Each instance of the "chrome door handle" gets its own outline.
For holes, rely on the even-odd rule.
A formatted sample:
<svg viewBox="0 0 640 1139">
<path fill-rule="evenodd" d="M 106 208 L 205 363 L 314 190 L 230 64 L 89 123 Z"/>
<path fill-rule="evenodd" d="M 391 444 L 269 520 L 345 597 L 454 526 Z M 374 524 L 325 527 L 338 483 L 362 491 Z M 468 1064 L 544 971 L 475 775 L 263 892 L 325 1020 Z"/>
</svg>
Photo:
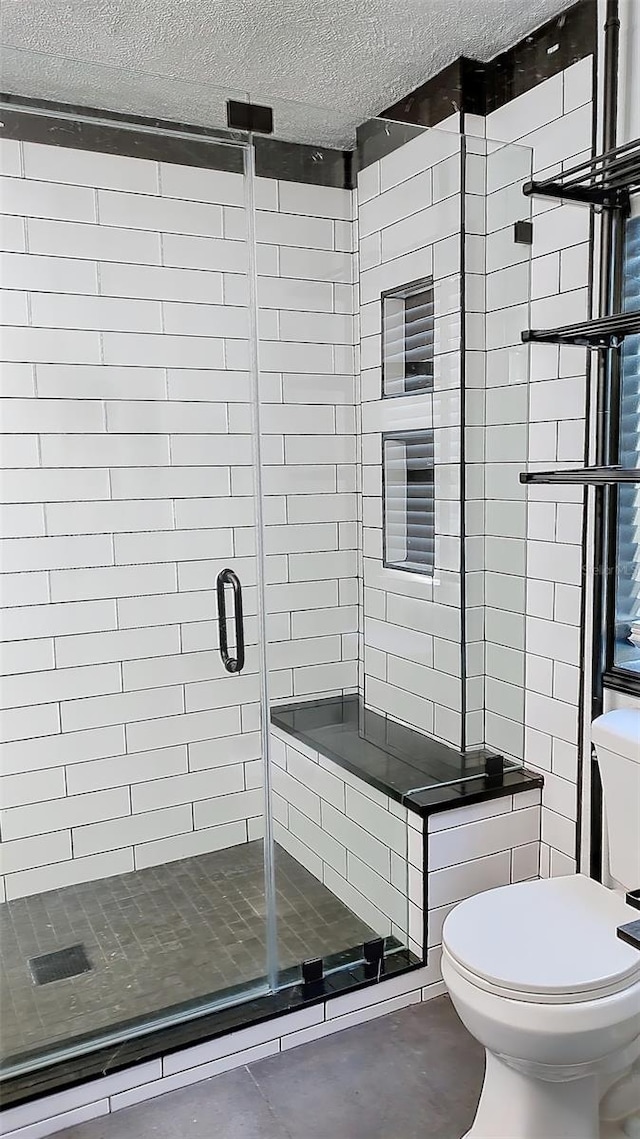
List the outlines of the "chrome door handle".
<svg viewBox="0 0 640 1139">
<path fill-rule="evenodd" d="M 226 670 L 231 673 L 240 673 L 245 664 L 244 624 L 242 598 L 242 590 L 240 580 L 233 570 L 226 568 L 218 574 L 216 586 L 217 596 L 219 636 L 219 649 L 222 661 Z M 232 586 L 234 598 L 234 609 L 236 644 L 236 657 L 230 657 L 228 649 L 226 604 L 225 587 L 228 583 Z"/>
</svg>

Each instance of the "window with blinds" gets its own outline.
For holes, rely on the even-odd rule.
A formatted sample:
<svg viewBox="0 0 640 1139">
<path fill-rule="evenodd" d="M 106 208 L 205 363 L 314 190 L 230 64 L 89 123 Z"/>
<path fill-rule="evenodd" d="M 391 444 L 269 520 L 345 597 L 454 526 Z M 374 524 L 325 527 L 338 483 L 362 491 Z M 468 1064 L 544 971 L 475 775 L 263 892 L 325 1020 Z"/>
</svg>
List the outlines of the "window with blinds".
<svg viewBox="0 0 640 1139">
<path fill-rule="evenodd" d="M 382 361 L 383 397 L 404 395 L 418 391 L 429 390 L 433 387 L 434 313 L 434 291 L 431 279 L 426 279 L 386 293 L 382 294 Z"/>
<path fill-rule="evenodd" d="M 433 571 L 435 556 L 434 440 L 432 431 L 410 431 L 397 433 L 386 433 L 382 435 L 383 458 L 383 501 L 384 505 L 383 528 L 384 566 L 428 575 Z"/>
<path fill-rule="evenodd" d="M 640 484 L 627 484 L 618 487 L 617 544 L 615 610 L 614 666 L 640 674 Z M 624 466 L 635 467 L 639 465 L 640 443 L 640 335 L 626 337 L 622 351 L 622 370 L 620 428 L 620 463 Z M 624 279 L 624 310 L 640 310 L 640 217 L 634 217 L 627 224 Z"/>
</svg>

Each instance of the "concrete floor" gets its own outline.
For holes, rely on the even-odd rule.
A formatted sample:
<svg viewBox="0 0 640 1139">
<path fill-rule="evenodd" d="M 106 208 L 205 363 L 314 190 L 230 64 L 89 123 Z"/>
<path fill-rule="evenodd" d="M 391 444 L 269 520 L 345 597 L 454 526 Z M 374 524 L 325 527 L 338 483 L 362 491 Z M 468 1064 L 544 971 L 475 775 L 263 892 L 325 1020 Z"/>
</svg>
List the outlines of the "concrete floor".
<svg viewBox="0 0 640 1139">
<path fill-rule="evenodd" d="M 408 1008 L 181 1090 L 60 1133 L 59 1139 L 341 1139 L 459 1139 L 469 1127 L 474 1115 L 483 1075 L 483 1051 L 461 1025 L 446 995 Z"/>
</svg>

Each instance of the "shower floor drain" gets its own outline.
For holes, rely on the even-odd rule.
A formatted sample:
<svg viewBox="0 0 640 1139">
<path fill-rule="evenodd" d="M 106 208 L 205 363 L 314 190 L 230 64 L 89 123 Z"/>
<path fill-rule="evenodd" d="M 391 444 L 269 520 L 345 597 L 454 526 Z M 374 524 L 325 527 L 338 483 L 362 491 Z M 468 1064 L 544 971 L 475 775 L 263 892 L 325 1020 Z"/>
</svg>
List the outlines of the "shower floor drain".
<svg viewBox="0 0 640 1139">
<path fill-rule="evenodd" d="M 79 944 L 73 946 L 29 959 L 29 967 L 35 985 L 44 985 L 57 980 L 70 978 L 92 970 L 92 966 L 87 956 L 84 945 Z"/>
</svg>

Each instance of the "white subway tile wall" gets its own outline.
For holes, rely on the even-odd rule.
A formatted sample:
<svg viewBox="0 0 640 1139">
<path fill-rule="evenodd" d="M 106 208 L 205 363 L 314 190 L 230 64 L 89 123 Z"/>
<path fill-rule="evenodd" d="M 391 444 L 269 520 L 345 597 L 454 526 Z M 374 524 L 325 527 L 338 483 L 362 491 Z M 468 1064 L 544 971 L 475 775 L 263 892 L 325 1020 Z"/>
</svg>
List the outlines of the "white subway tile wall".
<svg viewBox="0 0 640 1139">
<path fill-rule="evenodd" d="M 269 691 L 275 701 L 350 692 L 357 689 L 358 577 L 355 375 L 356 275 L 353 245 L 355 206 L 353 191 L 274 180 L 268 210 L 259 211 L 257 229 L 259 249 L 275 254 L 257 278 L 260 313 L 260 414 L 264 464 L 262 475 L 265 515 L 265 546 L 268 570 L 266 591 Z"/>
<path fill-rule="evenodd" d="M 460 310 L 461 137 L 445 131 L 427 130 L 358 174 L 358 208 L 360 251 L 361 383 L 361 467 L 363 555 L 362 560 L 361 689 L 368 706 L 459 747 L 461 738 L 460 569 L 459 465 L 460 453 Z M 410 573 L 381 566 L 383 516 L 381 459 L 382 431 L 433 428 L 436 496 L 436 542 L 434 575 Z M 381 292 L 433 276 L 435 302 L 434 391 L 382 399 Z"/>
<path fill-rule="evenodd" d="M 245 767 L 260 751 L 255 731 L 243 729 L 239 705 L 255 703 L 256 654 L 250 647 L 248 672 L 209 705 L 224 710 L 192 716 L 194 680 L 225 677 L 213 642 L 214 580 L 221 559 L 235 566 L 244 531 L 254 523 L 251 491 L 230 498 L 232 470 L 251 462 L 251 450 L 237 413 L 248 413 L 249 377 L 225 358 L 231 347 L 247 343 L 246 307 L 224 305 L 224 262 L 230 259 L 244 281 L 247 249 L 237 226 L 233 241 L 213 241 L 222 236 L 223 206 L 193 204 L 193 189 L 213 201 L 242 203 L 242 176 L 164 166 L 133 159 L 13 142 L 5 150 L 25 177 L 9 181 L 2 200 L 5 213 L 23 215 L 26 251 L 3 261 L 4 320 L 22 311 L 21 327 L 3 330 L 6 389 L 1 423 L 10 445 L 3 449 L 3 500 L 8 504 L 3 549 L 3 702 L 6 745 L 2 792 L 3 869 L 9 898 L 153 863 L 152 849 L 159 838 L 174 838 L 173 859 L 191 853 L 194 837 L 193 800 L 232 799 L 215 766 L 234 752 L 233 791 L 245 787 Z M 208 270 L 172 269 L 170 232 L 189 232 L 193 254 L 200 250 Z M 195 595 L 181 573 L 192 562 L 203 568 L 209 591 Z M 207 458 L 187 459 L 193 432 Z M 237 569 L 252 586 L 257 575 L 244 557 Z M 191 749 L 198 741 L 198 773 L 190 777 Z M 183 651 L 198 629 L 200 652 Z M 158 802 L 146 799 L 141 784 L 158 789 Z M 255 613 L 255 598 L 248 590 L 247 610 Z"/>
<path fill-rule="evenodd" d="M 585 663 L 580 660 L 580 613 L 583 584 L 581 561 L 582 492 L 573 488 L 529 487 L 526 540 L 526 672 L 524 761 L 530 769 L 543 772 L 541 875 L 575 872 L 578 763 L 578 676 Z M 533 170 L 537 176 L 568 167 L 592 152 L 592 60 L 589 56 L 487 116 L 487 136 L 533 148 Z M 590 211 L 581 207 L 533 198 L 530 327 L 550 327 L 589 317 L 590 257 Z M 585 349 L 539 345 L 527 349 L 530 370 L 527 456 L 530 469 L 583 464 L 587 378 Z M 487 358 L 487 407 L 493 407 L 492 390 L 495 384 L 495 408 L 507 409 L 505 395 L 509 397 L 508 417 L 491 421 L 525 425 L 527 408 L 513 412 L 511 385 L 520 386 L 526 376 L 525 366 L 518 358 L 523 349 L 508 348 L 504 367 L 491 374 Z M 508 486 L 510 499 L 521 496 L 510 457 L 494 471 L 493 487 Z M 492 730 L 500 740 L 505 721 L 497 706 L 488 718 L 487 743 Z M 510 661 L 520 677 L 523 664 L 519 651 Z M 500 255 L 487 238 L 487 261 Z M 504 648 L 514 632 L 505 625 Z M 508 664 L 504 655 L 494 674 Z"/>
<path fill-rule="evenodd" d="M 3 728 L 6 744 L 2 823 L 8 898 L 208 850 L 254 836 L 263 806 L 251 764 L 259 757 L 256 589 L 246 230 L 242 175 L 11 141 L 3 152 L 13 174 L 2 191 L 6 222 L 18 224 L 25 241 L 3 257 L 3 358 L 3 591 Z M 353 193 L 343 190 L 258 179 L 258 246 L 268 622 L 272 695 L 281 698 L 355 689 L 357 682 L 357 561 L 354 345 Z M 248 662 L 241 677 L 228 677 L 217 653 L 215 578 L 229 564 L 243 580 Z M 40 834 L 53 831 L 46 855 Z"/>
<path fill-rule="evenodd" d="M 521 343 L 521 330 L 527 326 L 530 279 L 530 246 L 515 242 L 514 222 L 529 219 L 532 205 L 521 193 L 522 182 L 531 176 L 532 148 L 469 138 L 465 205 L 474 220 L 473 234 L 465 238 L 469 280 L 484 283 L 484 293 L 474 286 L 472 296 L 477 313 L 468 313 L 466 352 L 466 456 L 468 460 L 465 555 L 467 575 L 465 638 L 466 666 L 466 746 L 486 746 L 520 760 L 523 756 L 526 538 L 526 498 L 517 477 L 526 460 L 528 371 L 526 346 Z"/>
</svg>

